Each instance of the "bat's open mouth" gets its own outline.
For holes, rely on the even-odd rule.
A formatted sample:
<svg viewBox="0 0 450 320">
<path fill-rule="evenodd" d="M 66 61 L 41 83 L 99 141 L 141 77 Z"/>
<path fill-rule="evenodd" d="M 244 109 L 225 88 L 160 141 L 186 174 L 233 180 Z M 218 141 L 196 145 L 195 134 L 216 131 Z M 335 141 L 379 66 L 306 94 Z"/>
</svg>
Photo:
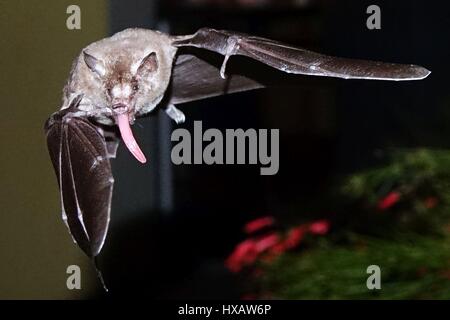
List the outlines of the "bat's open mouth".
<svg viewBox="0 0 450 320">
<path fill-rule="evenodd" d="M 112 107 L 113 110 L 116 115 L 122 114 L 128 112 L 128 108 L 125 104 L 119 103 L 118 104 L 114 104 Z"/>
</svg>

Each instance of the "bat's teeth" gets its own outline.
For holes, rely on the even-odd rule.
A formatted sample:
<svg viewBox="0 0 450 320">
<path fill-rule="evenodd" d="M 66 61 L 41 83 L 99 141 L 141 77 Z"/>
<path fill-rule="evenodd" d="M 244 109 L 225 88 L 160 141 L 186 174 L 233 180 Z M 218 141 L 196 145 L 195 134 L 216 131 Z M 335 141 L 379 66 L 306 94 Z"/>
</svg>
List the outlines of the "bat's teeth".
<svg viewBox="0 0 450 320">
<path fill-rule="evenodd" d="M 129 121 L 129 117 L 127 113 L 123 113 L 116 116 L 116 122 L 119 127 L 120 132 L 123 140 L 126 146 L 136 159 L 142 163 L 146 163 L 146 158 L 136 141 L 131 130 Z"/>
<path fill-rule="evenodd" d="M 128 109 L 125 105 L 121 104 L 117 104 L 112 107 L 114 111 L 115 114 L 122 114 L 127 112 L 128 110 Z"/>
</svg>

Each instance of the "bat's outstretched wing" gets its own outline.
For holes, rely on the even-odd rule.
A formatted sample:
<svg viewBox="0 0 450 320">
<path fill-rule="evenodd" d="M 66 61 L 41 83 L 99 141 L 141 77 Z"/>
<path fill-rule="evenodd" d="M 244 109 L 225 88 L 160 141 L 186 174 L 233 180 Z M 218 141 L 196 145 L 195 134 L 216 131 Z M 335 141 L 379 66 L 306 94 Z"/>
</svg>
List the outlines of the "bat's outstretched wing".
<svg viewBox="0 0 450 320">
<path fill-rule="evenodd" d="M 173 69 L 171 83 L 169 88 L 170 92 L 170 103 L 177 104 L 193 101 L 224 94 L 261 88 L 265 86 L 262 81 L 256 81 L 257 77 L 252 77 L 245 75 L 244 68 L 239 68 L 237 73 L 230 75 L 225 79 L 221 78 L 219 73 L 221 61 L 220 56 L 204 50 L 193 50 L 190 48 L 183 53 L 180 52 L 175 61 Z M 236 69 L 233 63 L 233 70 Z"/>
<path fill-rule="evenodd" d="M 265 82 L 252 76 L 240 75 L 226 72 L 225 68 L 229 57 L 235 55 L 245 56 L 287 73 L 349 79 L 386 80 L 400 81 L 405 80 L 418 80 L 426 78 L 431 72 L 420 66 L 341 58 L 329 56 L 298 48 L 268 39 L 227 31 L 203 28 L 192 35 L 174 37 L 172 44 L 177 47 L 194 47 L 219 53 L 225 57 L 219 73 L 216 64 L 195 53 L 184 54 L 180 52 L 174 66 L 171 93 L 173 103 L 181 103 L 233 92 L 242 91 L 263 87 Z M 225 78 L 225 73 L 229 74 L 230 79 Z"/>
<path fill-rule="evenodd" d="M 113 142 L 108 146 L 103 133 L 99 128 L 86 119 L 74 116 L 68 108 L 53 114 L 47 121 L 45 127 L 49 152 L 55 170 L 59 185 L 63 217 L 74 240 L 89 257 L 94 257 L 99 254 L 104 242 L 108 228 L 110 217 L 110 212 L 113 184 L 113 177 L 109 158 L 117 143 Z"/>
</svg>

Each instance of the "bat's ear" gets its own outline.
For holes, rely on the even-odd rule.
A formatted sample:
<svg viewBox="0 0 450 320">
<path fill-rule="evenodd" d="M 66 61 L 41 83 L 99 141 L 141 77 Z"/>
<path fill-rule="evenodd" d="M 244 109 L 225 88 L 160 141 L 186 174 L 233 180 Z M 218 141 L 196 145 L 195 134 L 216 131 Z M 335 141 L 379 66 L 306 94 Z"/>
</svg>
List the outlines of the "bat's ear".
<svg viewBox="0 0 450 320">
<path fill-rule="evenodd" d="M 97 75 L 101 77 L 105 76 L 106 72 L 106 69 L 103 62 L 100 60 L 91 55 L 84 51 L 83 52 L 84 60 L 86 64 L 92 72 L 96 73 Z"/>
<path fill-rule="evenodd" d="M 141 77 L 148 77 L 158 69 L 158 60 L 155 52 L 151 52 L 153 53 L 148 54 L 141 62 L 137 70 L 136 74 Z"/>
</svg>

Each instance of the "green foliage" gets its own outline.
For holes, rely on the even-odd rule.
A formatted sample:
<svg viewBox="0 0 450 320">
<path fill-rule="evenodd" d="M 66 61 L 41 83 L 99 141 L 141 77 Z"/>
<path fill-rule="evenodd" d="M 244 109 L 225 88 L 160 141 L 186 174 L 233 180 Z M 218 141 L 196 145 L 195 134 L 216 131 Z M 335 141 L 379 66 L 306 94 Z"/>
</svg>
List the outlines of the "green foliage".
<svg viewBox="0 0 450 320">
<path fill-rule="evenodd" d="M 370 169 L 347 178 L 339 189 L 341 199 L 345 199 L 346 206 L 340 211 L 345 211 L 343 219 L 354 224 L 365 225 L 361 232 L 387 237 L 392 232 L 402 231 L 407 232 L 416 232 L 422 234 L 429 234 L 440 233 L 443 227 L 449 221 L 450 215 L 450 152 L 446 151 L 419 149 L 420 150 L 398 151 L 393 154 L 385 165 Z M 380 205 L 383 200 L 394 193 L 399 196 L 398 201 L 386 208 L 380 209 Z"/>
<path fill-rule="evenodd" d="M 326 238 L 317 238 L 314 243 L 301 243 L 297 251 L 287 251 L 270 262 L 259 261 L 258 266 L 258 277 L 253 276 L 253 290 L 260 297 L 294 299 L 450 299 L 450 236 L 449 232 L 450 208 L 450 151 L 420 149 L 395 151 L 384 164 L 347 177 L 338 188 L 337 197 L 332 201 L 334 208 L 330 208 L 332 231 Z M 369 265 L 378 265 L 381 269 L 381 290 L 369 290 L 366 285 L 368 275 L 366 271 Z"/>
<path fill-rule="evenodd" d="M 259 287 L 263 295 L 268 294 L 271 298 L 294 299 L 445 299 L 450 299 L 450 239 L 433 239 L 424 237 L 414 236 L 408 239 L 403 239 L 395 242 L 369 238 L 361 238 L 359 243 L 351 246 L 341 246 L 328 243 L 316 248 L 300 253 L 287 253 L 281 256 L 274 262 L 264 267 L 265 272 L 259 279 Z M 369 290 L 365 284 L 369 275 L 366 271 L 369 265 L 378 265 L 381 269 L 381 290 Z"/>
</svg>

